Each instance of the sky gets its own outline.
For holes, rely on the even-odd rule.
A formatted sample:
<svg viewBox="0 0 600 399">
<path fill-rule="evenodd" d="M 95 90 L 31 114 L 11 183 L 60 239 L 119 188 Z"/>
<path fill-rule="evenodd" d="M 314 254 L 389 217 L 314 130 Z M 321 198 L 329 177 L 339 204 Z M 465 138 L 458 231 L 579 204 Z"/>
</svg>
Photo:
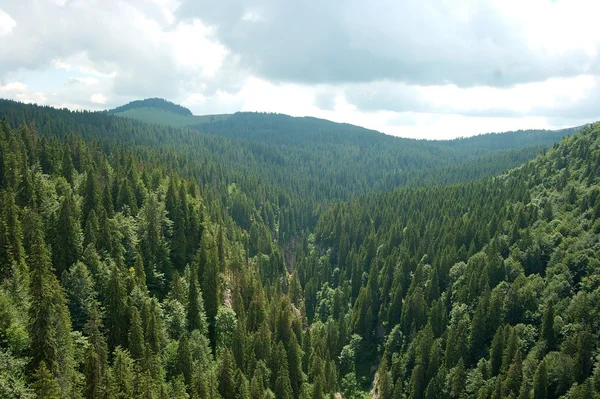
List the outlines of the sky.
<svg viewBox="0 0 600 399">
<path fill-rule="evenodd" d="M 146 97 L 161 97 L 190 108 L 194 114 L 232 113 L 238 111 L 280 112 L 296 116 L 311 116 L 355 124 L 398 136 L 435 139 L 461 137 L 482 133 L 533 128 L 557 128 L 581 125 L 600 119 L 600 32 L 598 28 L 599 0 L 271 0 L 0 0 L 0 97 L 73 109 L 106 109 Z"/>
</svg>

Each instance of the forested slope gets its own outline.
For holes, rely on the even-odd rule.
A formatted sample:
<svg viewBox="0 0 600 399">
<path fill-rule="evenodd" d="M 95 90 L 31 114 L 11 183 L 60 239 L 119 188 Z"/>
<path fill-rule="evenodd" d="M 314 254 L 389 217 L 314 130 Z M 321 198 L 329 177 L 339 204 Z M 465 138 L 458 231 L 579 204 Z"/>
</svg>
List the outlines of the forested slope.
<svg viewBox="0 0 600 399">
<path fill-rule="evenodd" d="M 340 393 L 346 398 L 365 397 L 370 390 L 379 397 L 452 397 L 593 398 L 600 387 L 600 370 L 595 361 L 599 328 L 600 125 L 593 125 L 557 144 L 531 162 L 501 175 L 497 172 L 538 152 L 530 147 L 492 152 L 499 143 L 472 145 L 473 158 L 453 159 L 462 150 L 442 149 L 444 175 L 425 160 L 434 147 L 406 152 L 422 158 L 425 166 L 403 176 L 421 180 L 391 191 L 362 193 L 351 178 L 322 193 L 341 164 L 333 159 L 314 157 L 323 170 L 300 171 L 284 179 L 299 152 L 281 152 L 276 163 L 263 161 L 278 147 L 185 129 L 150 125 L 101 113 L 77 112 L 0 101 L 0 191 L 0 397 L 87 398 L 325 398 Z M 330 204 L 339 194 L 352 200 Z M 444 146 L 466 146 L 453 140 Z M 437 183 L 470 180 L 446 186 Z"/>
<path fill-rule="evenodd" d="M 354 126 L 310 118 L 293 118 L 285 115 L 240 113 L 202 125 L 201 130 L 144 123 L 103 113 L 75 112 L 0 100 L 0 115 L 6 116 L 12 127 L 24 122 L 33 123 L 41 135 L 62 137 L 68 133 L 76 133 L 88 141 L 98 141 L 105 153 L 110 147 L 123 146 L 144 159 L 159 158 L 169 167 L 217 195 L 237 223 L 244 228 L 250 228 L 253 220 L 261 218 L 281 243 L 286 242 L 300 233 L 313 228 L 324 204 L 334 200 L 344 200 L 374 190 L 385 190 L 405 186 L 415 187 L 465 181 L 495 174 L 524 163 L 571 131 L 527 131 L 442 142 L 401 139 Z M 134 107 L 127 111 L 144 109 Z"/>
<path fill-rule="evenodd" d="M 308 320 L 331 334 L 328 357 L 340 360 L 341 389 L 350 397 L 356 395 L 357 379 L 368 389 L 374 373 L 365 363 L 378 367 L 376 392 L 379 398 L 497 397 L 532 398 L 594 398 L 600 390 L 600 364 L 596 358 L 599 342 L 600 306 L 600 124 L 596 124 L 554 146 L 547 154 L 504 175 L 470 183 L 427 189 L 402 189 L 388 193 L 367 195 L 355 201 L 334 206 L 319 221 L 313 241 L 326 252 L 311 250 L 310 240 L 299 254 L 297 277 L 305 289 L 304 303 Z"/>
<path fill-rule="evenodd" d="M 109 148 L 110 157 L 105 157 L 98 144 L 87 145 L 79 136 L 67 135 L 62 139 L 41 137 L 27 124 L 12 130 L 5 118 L 0 121 L 0 392 L 1 398 L 176 398 L 289 397 L 301 389 L 301 319 L 281 292 L 282 256 L 267 234 L 252 238 L 223 213 L 219 203 L 206 202 L 198 185 L 177 175 L 159 162 L 144 160 L 120 148 Z"/>
</svg>

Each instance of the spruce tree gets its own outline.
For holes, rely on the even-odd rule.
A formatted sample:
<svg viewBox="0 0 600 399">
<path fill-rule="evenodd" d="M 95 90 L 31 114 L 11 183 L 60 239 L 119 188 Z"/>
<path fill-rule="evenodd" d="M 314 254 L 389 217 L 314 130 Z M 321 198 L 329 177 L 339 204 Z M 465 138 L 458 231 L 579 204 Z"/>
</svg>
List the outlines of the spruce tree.
<svg viewBox="0 0 600 399">
<path fill-rule="evenodd" d="M 110 376 L 111 376 L 111 395 L 117 399 L 127 399 L 133 397 L 134 369 L 134 364 L 133 360 L 130 356 L 128 351 L 124 350 L 119 346 L 114 349 L 113 356 L 114 358 Z"/>
<path fill-rule="evenodd" d="M 547 367 L 544 359 L 539 365 L 536 372 L 534 377 L 533 388 L 533 399 L 546 399 L 547 397 L 548 382 Z"/>
<path fill-rule="evenodd" d="M 207 329 L 203 306 L 203 300 L 198 289 L 196 268 L 195 264 L 193 264 L 189 274 L 189 281 L 187 313 L 187 321 L 188 331 L 192 332 L 196 329 L 205 334 Z"/>
<path fill-rule="evenodd" d="M 145 354 L 145 350 L 144 335 L 140 315 L 137 307 L 133 306 L 131 313 L 131 322 L 128 335 L 129 350 L 133 359 L 138 361 L 142 359 Z"/>
<path fill-rule="evenodd" d="M 547 306 L 544 312 L 541 329 L 541 334 L 546 344 L 548 351 L 553 351 L 556 345 L 555 340 L 556 339 L 554 329 L 554 305 L 551 300 L 547 305 Z"/>
<path fill-rule="evenodd" d="M 73 373 L 73 360 L 71 332 L 71 323 L 65 297 L 52 268 L 49 251 L 44 241 L 39 217 L 30 211 L 26 217 L 25 230 L 27 234 L 26 241 L 29 245 L 28 251 L 29 255 L 28 260 L 30 271 L 30 293 L 31 303 L 29 309 L 29 327 L 31 364 L 33 369 L 37 369 L 44 362 L 44 366 L 57 380 L 63 394 L 69 393 L 71 388 Z"/>
<path fill-rule="evenodd" d="M 200 279 L 200 283 L 204 306 L 208 322 L 209 337 L 213 348 L 216 348 L 215 335 L 215 318 L 217 314 L 219 301 L 219 269 L 215 243 L 211 234 L 205 229 L 202 239 L 201 246 L 198 253 L 198 259 Z"/>
<path fill-rule="evenodd" d="M 184 332 L 181 336 L 178 343 L 177 358 L 175 372 L 176 375 L 183 375 L 186 386 L 187 384 L 189 387 L 192 381 L 193 363 L 192 356 L 190 348 L 188 336 Z"/>
<path fill-rule="evenodd" d="M 219 355 L 220 363 L 218 375 L 218 391 L 220 395 L 224 398 L 235 398 L 235 377 L 234 360 L 232 355 L 229 349 L 226 348 L 221 351 Z"/>
<path fill-rule="evenodd" d="M 85 387 L 85 398 L 90 399 L 100 399 L 105 397 L 107 385 L 108 353 L 106 342 L 102 332 L 102 324 L 97 307 L 94 303 L 91 307 L 89 318 L 84 328 L 84 332 L 88 338 L 89 345 L 85 356 L 84 365 Z"/>
<path fill-rule="evenodd" d="M 107 340 L 108 346 L 111 351 L 118 346 L 126 345 L 127 326 L 128 324 L 127 320 L 125 296 L 125 288 L 123 284 L 122 277 L 117 264 L 113 261 L 105 295 L 105 323 L 108 333 Z"/>
<path fill-rule="evenodd" d="M 46 366 L 46 362 L 42 361 L 36 371 L 35 376 L 35 381 L 33 385 L 34 390 L 38 398 L 51 399 L 61 399 L 60 388 L 57 382 L 51 373 Z"/>
<path fill-rule="evenodd" d="M 54 228 L 54 234 L 52 244 L 53 263 L 57 271 L 58 275 L 62 275 L 63 271 L 67 270 L 78 260 L 82 253 L 83 237 L 77 215 L 74 199 L 72 194 L 68 191 L 63 200 L 59 211 L 59 215 Z"/>
</svg>

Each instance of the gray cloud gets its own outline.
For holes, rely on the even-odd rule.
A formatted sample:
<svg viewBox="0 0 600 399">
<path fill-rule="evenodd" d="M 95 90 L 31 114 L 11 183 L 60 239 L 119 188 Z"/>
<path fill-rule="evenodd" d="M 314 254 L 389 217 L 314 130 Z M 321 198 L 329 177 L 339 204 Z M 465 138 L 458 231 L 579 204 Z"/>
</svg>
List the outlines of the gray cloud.
<svg viewBox="0 0 600 399">
<path fill-rule="evenodd" d="M 180 18 L 198 17 L 218 27 L 218 38 L 240 57 L 244 67 L 268 79 L 304 83 L 340 83 L 390 80 L 423 85 L 454 83 L 462 88 L 482 85 L 504 87 L 519 83 L 541 81 L 554 76 L 574 76 L 599 70 L 599 56 L 590 57 L 585 51 L 573 51 L 558 55 L 550 55 L 530 48 L 522 28 L 509 19 L 503 19 L 488 2 L 478 2 L 468 20 L 462 20 L 453 14 L 456 3 L 431 0 L 377 0 L 369 2 L 353 0 L 287 2 L 278 0 L 261 1 L 257 0 L 215 2 L 206 0 L 184 0 L 177 13 Z M 256 22 L 243 20 L 248 13 L 258 17 Z"/>
<path fill-rule="evenodd" d="M 572 77 L 584 74 L 600 76 L 598 35 L 585 50 L 563 49 L 550 53 L 529 43 L 524 22 L 515 16 L 504 16 L 495 9 L 492 1 L 466 0 L 459 2 L 436 0 L 376 0 L 369 2 L 354 0 L 305 1 L 265 0 L 183 0 L 177 8 L 174 0 L 75 0 L 60 6 L 49 0 L 0 0 L 0 8 L 17 22 L 10 32 L 0 37 L 0 86 L 18 81 L 24 71 L 35 71 L 53 78 L 55 60 L 73 64 L 71 77 L 60 76 L 65 87 L 38 91 L 34 83 L 25 98 L 47 98 L 46 103 L 57 105 L 70 104 L 79 107 L 99 107 L 91 101 L 91 95 L 101 93 L 108 97 L 107 108 L 141 97 L 159 96 L 184 103 L 199 113 L 231 112 L 252 106 L 252 94 L 242 90 L 249 77 L 259 77 L 282 88 L 291 82 L 311 89 L 316 109 L 336 112 L 336 99 L 342 97 L 361 112 L 390 111 L 398 114 L 397 126 L 420 123 L 411 113 L 513 118 L 540 116 L 576 121 L 599 117 L 600 84 L 578 99 L 559 99 L 553 106 L 511 108 L 511 97 L 482 110 L 473 100 L 466 105 L 451 101 L 439 102 L 422 94 L 422 86 L 455 85 L 462 89 L 483 86 L 511 88 L 520 83 L 543 82 L 552 77 Z M 212 55 L 203 53 L 200 34 L 192 29 L 184 37 L 174 35 L 183 24 L 193 23 L 196 18 L 215 30 L 209 40 L 222 44 L 228 52 L 217 71 L 207 76 L 197 64 L 182 62 L 176 48 L 185 39 L 184 52 L 209 59 Z M 98 76 L 95 84 L 73 78 Z M 175 14 L 170 17 L 167 2 Z M 466 14 L 459 9 L 467 6 Z"/>
</svg>

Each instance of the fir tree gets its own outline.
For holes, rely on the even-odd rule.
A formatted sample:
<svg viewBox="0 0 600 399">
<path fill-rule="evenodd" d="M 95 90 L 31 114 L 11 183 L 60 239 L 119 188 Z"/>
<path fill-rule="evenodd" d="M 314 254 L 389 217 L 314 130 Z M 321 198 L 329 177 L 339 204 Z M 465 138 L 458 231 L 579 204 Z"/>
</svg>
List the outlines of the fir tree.
<svg viewBox="0 0 600 399">
<path fill-rule="evenodd" d="M 38 398 L 51 399 L 61 399 L 60 388 L 57 382 L 46 366 L 46 362 L 42 361 L 36 371 L 35 376 L 35 381 L 33 386 Z"/>
</svg>

